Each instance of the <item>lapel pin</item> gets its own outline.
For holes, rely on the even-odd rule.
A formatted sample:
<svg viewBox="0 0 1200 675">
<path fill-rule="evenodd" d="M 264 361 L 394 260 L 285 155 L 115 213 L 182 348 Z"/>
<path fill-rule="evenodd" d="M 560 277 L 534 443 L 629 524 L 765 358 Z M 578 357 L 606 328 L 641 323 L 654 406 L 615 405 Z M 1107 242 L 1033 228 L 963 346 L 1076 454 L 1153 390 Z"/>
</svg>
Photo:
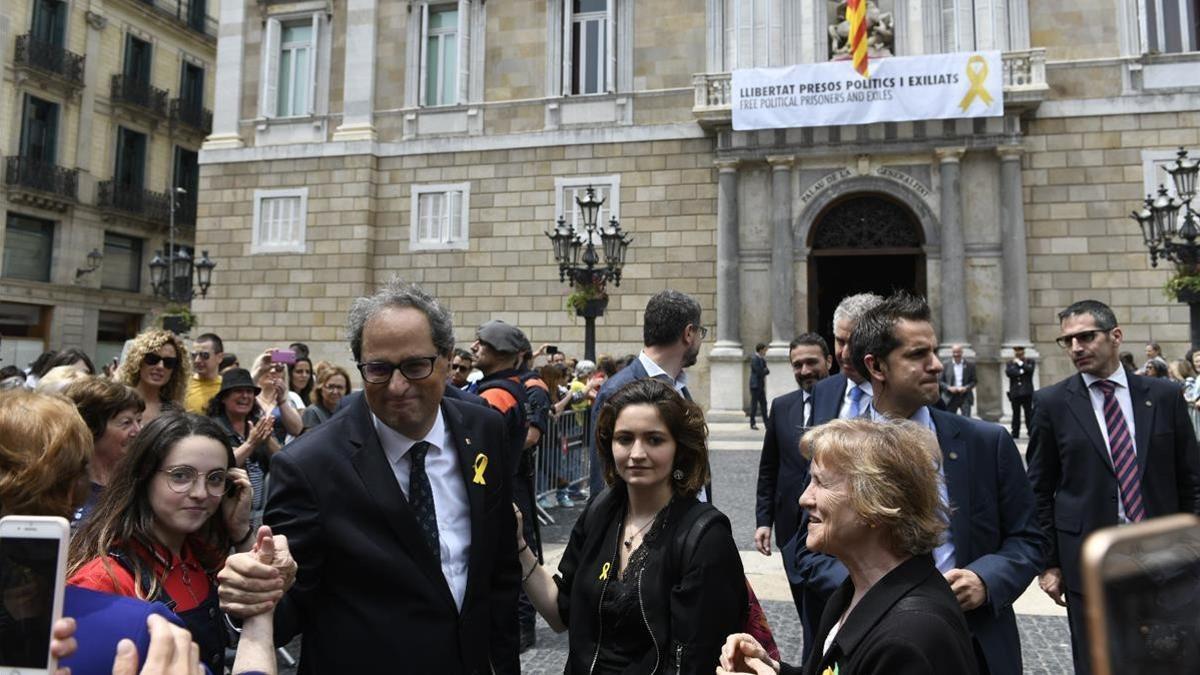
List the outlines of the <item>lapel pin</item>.
<svg viewBox="0 0 1200 675">
<path fill-rule="evenodd" d="M 486 482 L 484 478 L 484 473 L 488 465 L 488 457 L 482 453 L 478 453 L 474 461 L 474 472 L 473 483 L 486 486 Z"/>
<path fill-rule="evenodd" d="M 952 460 L 956 460 L 958 457 L 958 453 L 953 451 L 949 453 L 949 458 Z"/>
<path fill-rule="evenodd" d="M 464 438 L 464 441 L 467 446 L 471 445 L 471 441 L 470 438 Z"/>
<path fill-rule="evenodd" d="M 598 580 L 607 580 L 608 578 L 609 571 L 611 567 L 611 562 L 605 562 L 602 567 Z"/>
<path fill-rule="evenodd" d="M 1150 407 L 1152 406 L 1152 402 L 1149 400 L 1145 401 L 1145 407 Z"/>
</svg>

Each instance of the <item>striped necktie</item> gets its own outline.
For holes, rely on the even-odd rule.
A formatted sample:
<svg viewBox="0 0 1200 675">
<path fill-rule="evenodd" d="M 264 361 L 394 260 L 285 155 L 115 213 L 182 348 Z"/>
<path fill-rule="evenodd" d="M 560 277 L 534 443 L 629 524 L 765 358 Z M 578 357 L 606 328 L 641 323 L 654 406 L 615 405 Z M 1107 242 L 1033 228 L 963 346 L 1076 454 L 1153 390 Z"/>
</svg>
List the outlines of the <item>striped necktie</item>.
<svg viewBox="0 0 1200 675">
<path fill-rule="evenodd" d="M 1116 383 L 1106 380 L 1101 380 L 1092 384 L 1104 394 L 1103 408 L 1108 437 L 1109 448 L 1119 487 L 1120 495 L 1126 518 L 1130 522 L 1139 522 L 1145 518 L 1145 508 L 1141 491 L 1141 472 L 1138 464 L 1133 440 L 1124 415 L 1115 396 Z"/>
</svg>

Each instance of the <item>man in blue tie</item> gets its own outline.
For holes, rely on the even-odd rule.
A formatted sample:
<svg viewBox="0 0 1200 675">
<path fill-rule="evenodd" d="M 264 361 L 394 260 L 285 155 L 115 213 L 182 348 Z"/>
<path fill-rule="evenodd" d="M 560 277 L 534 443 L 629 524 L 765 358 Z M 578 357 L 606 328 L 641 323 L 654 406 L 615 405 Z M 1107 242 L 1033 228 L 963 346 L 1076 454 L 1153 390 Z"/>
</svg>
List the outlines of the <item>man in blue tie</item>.
<svg viewBox="0 0 1200 675">
<path fill-rule="evenodd" d="M 834 354 L 839 364 L 839 372 L 817 383 L 813 390 L 813 425 L 818 425 L 833 419 L 852 419 L 862 415 L 870 401 L 872 393 L 872 383 L 855 370 L 849 350 L 850 338 L 861 316 L 883 301 L 882 297 L 873 293 L 861 293 L 844 298 L 834 311 L 833 320 Z"/>
<path fill-rule="evenodd" d="M 1085 300 L 1074 303 L 1058 314 L 1062 330 L 1057 342 L 1068 354 L 1079 373 L 1034 394 L 1033 419 L 1028 452 L 1028 474 L 1036 496 L 1038 520 L 1049 536 L 1048 556 L 1039 580 L 1040 587 L 1056 602 L 1067 607 L 1076 675 L 1091 673 L 1080 565 L 1080 551 L 1085 538 L 1097 529 L 1180 512 L 1200 514 L 1200 461 L 1186 406 L 1177 386 L 1163 379 L 1149 378 L 1129 373 L 1120 365 L 1119 354 L 1123 333 L 1111 308 L 1096 300 Z"/>
<path fill-rule="evenodd" d="M 965 615 L 981 660 L 980 671 L 998 675 L 1020 675 L 1023 671 L 1018 633 L 1012 605 L 1041 569 L 1045 536 L 1036 524 L 1033 494 L 1011 435 L 1000 425 L 952 414 L 930 407 L 939 397 L 939 379 L 944 367 L 937 357 L 937 339 L 931 321 L 931 311 L 925 300 L 902 291 L 865 313 L 856 326 L 849 345 L 856 369 L 872 382 L 874 395 L 867 413 L 875 420 L 908 419 L 928 427 L 936 435 L 942 454 L 941 469 L 945 479 L 942 497 L 951 510 L 947 540 L 934 551 L 934 561 L 954 592 Z"/>
<path fill-rule="evenodd" d="M 757 486 L 755 546 L 761 554 L 770 556 L 772 527 L 776 528 L 776 540 L 784 559 L 785 570 L 794 566 L 794 548 L 784 546 L 796 532 L 799 513 L 798 499 L 808 480 L 809 462 L 799 452 L 799 440 L 804 430 L 812 424 L 811 391 L 816 383 L 828 375 L 831 357 L 826 341 L 817 333 L 806 333 L 794 339 L 789 346 L 789 358 L 798 389 L 773 399 L 766 423 L 766 432 L 761 452 Z M 799 614 L 803 619 L 803 588 L 792 585 L 793 598 Z"/>
</svg>

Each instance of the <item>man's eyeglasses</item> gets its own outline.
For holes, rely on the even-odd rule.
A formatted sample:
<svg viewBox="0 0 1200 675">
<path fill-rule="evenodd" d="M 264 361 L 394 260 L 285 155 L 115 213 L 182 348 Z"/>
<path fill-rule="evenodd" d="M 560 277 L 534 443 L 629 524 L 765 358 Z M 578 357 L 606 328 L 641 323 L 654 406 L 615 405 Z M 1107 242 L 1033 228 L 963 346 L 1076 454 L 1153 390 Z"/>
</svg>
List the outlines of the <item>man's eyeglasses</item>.
<svg viewBox="0 0 1200 675">
<path fill-rule="evenodd" d="M 424 379 L 431 375 L 438 355 L 426 357 L 419 357 L 408 359 L 399 363 L 376 361 L 358 364 L 358 368 L 364 380 L 372 384 L 382 384 L 390 381 L 394 372 L 398 370 L 408 381 L 416 381 Z"/>
<path fill-rule="evenodd" d="M 471 371 L 473 366 L 468 364 L 452 364 L 450 367 L 452 371 L 467 373 Z"/>
<path fill-rule="evenodd" d="M 1059 337 L 1055 341 L 1062 349 L 1070 349 L 1076 340 L 1083 344 L 1089 344 L 1095 340 L 1098 335 L 1108 333 L 1111 329 L 1105 330 L 1093 329 Z"/>
<path fill-rule="evenodd" d="M 211 357 L 211 353 L 206 351 L 197 351 L 193 353 L 193 360 L 200 360 L 207 361 Z"/>
<path fill-rule="evenodd" d="M 693 326 L 699 334 L 700 340 L 704 340 L 707 337 L 708 331 L 707 327 L 694 325 Z"/>
<path fill-rule="evenodd" d="M 173 491 L 179 494 L 186 494 L 192 490 L 197 480 L 201 475 L 198 470 L 190 466 L 178 466 L 160 471 L 168 477 L 168 487 Z M 224 496 L 229 490 L 232 484 L 228 479 L 226 470 L 218 469 L 203 475 L 205 489 L 208 495 L 215 497 Z"/>
<path fill-rule="evenodd" d="M 145 365 L 152 366 L 158 365 L 160 362 L 164 368 L 172 370 L 178 366 L 180 360 L 176 357 L 163 357 L 155 353 L 149 353 L 145 355 L 144 360 Z"/>
</svg>

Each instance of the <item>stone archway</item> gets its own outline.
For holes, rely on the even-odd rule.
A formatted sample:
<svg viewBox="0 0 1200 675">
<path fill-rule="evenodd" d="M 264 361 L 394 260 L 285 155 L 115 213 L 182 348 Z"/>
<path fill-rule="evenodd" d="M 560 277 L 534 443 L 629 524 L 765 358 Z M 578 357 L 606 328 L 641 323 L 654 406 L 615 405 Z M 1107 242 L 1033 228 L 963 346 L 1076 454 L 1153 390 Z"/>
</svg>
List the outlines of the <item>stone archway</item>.
<svg viewBox="0 0 1200 675">
<path fill-rule="evenodd" d="M 832 313 L 843 297 L 860 292 L 873 292 L 886 295 L 898 290 L 907 290 L 924 295 L 927 289 L 926 260 L 927 239 L 919 218 L 908 205 L 887 194 L 878 192 L 843 192 L 839 198 L 832 201 L 809 222 L 803 242 L 808 252 L 808 324 L 832 342 Z"/>
</svg>

